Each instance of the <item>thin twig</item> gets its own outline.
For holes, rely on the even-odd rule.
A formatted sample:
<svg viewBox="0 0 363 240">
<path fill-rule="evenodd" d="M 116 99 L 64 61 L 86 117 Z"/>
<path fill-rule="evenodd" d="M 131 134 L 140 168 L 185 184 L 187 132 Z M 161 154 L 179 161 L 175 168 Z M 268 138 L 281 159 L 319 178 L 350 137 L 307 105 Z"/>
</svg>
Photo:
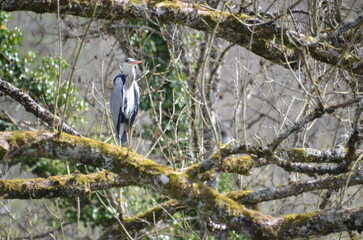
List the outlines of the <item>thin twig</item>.
<svg viewBox="0 0 363 240">
<path fill-rule="evenodd" d="M 297 122 L 292 126 L 287 129 L 282 133 L 277 136 L 269 145 L 269 149 L 273 151 L 274 150 L 279 146 L 282 141 L 288 137 L 293 133 L 303 128 L 306 124 L 315 120 L 322 117 L 325 113 L 331 114 L 332 113 L 336 110 L 340 108 L 345 108 L 351 105 L 360 101 L 360 98 L 356 98 L 347 101 L 343 103 L 338 104 L 323 108 L 318 108 L 314 110 L 309 114 L 299 121 Z"/>
<path fill-rule="evenodd" d="M 75 71 L 78 60 L 83 46 L 86 39 L 87 34 L 90 28 L 92 22 L 95 16 L 97 7 L 97 5 L 95 2 L 93 12 L 91 19 L 90 19 L 88 24 L 84 35 L 82 39 L 73 65 L 72 64 L 70 75 L 68 80 L 68 84 L 66 97 L 66 101 L 63 109 L 61 121 L 61 126 L 59 130 L 59 134 L 61 134 L 62 130 L 62 127 L 64 123 L 64 119 L 66 111 L 68 107 L 68 105 L 70 93 L 71 86 L 73 81 L 72 82 L 73 75 Z"/>
</svg>

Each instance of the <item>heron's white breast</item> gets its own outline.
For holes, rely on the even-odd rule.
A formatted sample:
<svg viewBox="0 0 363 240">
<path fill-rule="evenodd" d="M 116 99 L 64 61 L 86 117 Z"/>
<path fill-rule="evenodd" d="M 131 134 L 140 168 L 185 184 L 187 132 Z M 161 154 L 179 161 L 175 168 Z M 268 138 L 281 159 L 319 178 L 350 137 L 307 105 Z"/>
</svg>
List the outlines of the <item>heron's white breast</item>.
<svg viewBox="0 0 363 240">
<path fill-rule="evenodd" d="M 126 89 L 125 94 L 125 95 L 127 102 L 124 114 L 127 119 L 130 119 L 132 114 L 135 107 L 136 102 L 135 101 L 135 95 L 134 90 L 135 86 L 134 85 L 135 83 L 133 82 L 130 87 Z"/>
</svg>

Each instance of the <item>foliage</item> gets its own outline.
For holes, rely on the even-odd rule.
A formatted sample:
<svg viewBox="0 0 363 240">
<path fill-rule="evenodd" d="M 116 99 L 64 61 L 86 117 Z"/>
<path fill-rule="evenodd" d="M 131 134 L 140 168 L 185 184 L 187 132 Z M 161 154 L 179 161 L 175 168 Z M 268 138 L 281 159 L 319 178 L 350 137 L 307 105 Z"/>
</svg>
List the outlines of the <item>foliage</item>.
<svg viewBox="0 0 363 240">
<path fill-rule="evenodd" d="M 52 112 L 54 112 L 54 102 L 55 104 L 57 82 L 59 77 L 59 66 L 63 72 L 69 65 L 62 59 L 60 67 L 58 59 L 51 57 L 40 58 L 38 55 L 31 51 L 23 52 L 19 49 L 22 45 L 23 37 L 21 30 L 17 27 L 11 30 L 7 27 L 8 23 L 11 18 L 10 14 L 4 12 L 0 12 L 0 76 L 5 80 L 24 90 L 37 102 Z M 85 119 L 80 113 L 87 110 L 87 105 L 85 101 L 77 98 L 78 91 L 76 86 L 72 85 L 70 92 L 69 104 L 73 109 L 67 109 L 66 115 L 66 119 L 70 119 L 74 123 L 85 123 Z M 64 106 L 66 98 L 66 88 L 61 86 L 58 96 L 58 106 Z"/>
<path fill-rule="evenodd" d="M 60 66 L 62 71 L 67 70 L 68 65 L 65 60 L 61 59 L 61 67 L 59 64 L 59 59 L 52 57 L 41 58 L 33 52 L 29 51 L 23 52 L 20 48 L 23 41 L 23 35 L 21 30 L 17 26 L 13 29 L 8 29 L 8 23 L 12 18 L 10 14 L 5 12 L 0 11 L 0 77 L 7 81 L 24 90 L 37 102 L 52 112 L 54 112 L 54 105 L 57 94 L 56 92 Z M 71 163 L 66 164 L 62 161 L 55 161 L 44 158 L 29 158 L 21 162 L 22 170 L 31 169 L 32 173 L 40 177 L 43 177 L 67 174 L 67 167 L 71 172 L 85 170 L 83 165 Z M 72 83 L 69 96 L 69 105 L 71 108 L 66 110 L 66 114 L 65 119 L 69 119 L 71 123 L 79 125 L 87 123 L 82 113 L 88 109 L 87 103 L 82 99 L 78 98 L 78 91 L 76 86 Z M 110 219 L 110 216 L 105 209 L 99 208 L 93 208 L 93 205 L 85 206 L 80 217 L 86 223 L 93 219 L 95 224 L 99 224 L 105 219 Z M 65 210 L 67 219 L 72 222 L 76 222 L 77 211 L 73 203 L 75 201 L 66 199 L 61 201 L 61 205 Z M 66 84 L 59 89 L 58 100 L 58 106 L 64 106 L 67 94 Z M 0 120 L 0 130 L 16 130 L 20 128 L 3 120 Z M 95 213 L 96 209 L 100 212 Z"/>
</svg>

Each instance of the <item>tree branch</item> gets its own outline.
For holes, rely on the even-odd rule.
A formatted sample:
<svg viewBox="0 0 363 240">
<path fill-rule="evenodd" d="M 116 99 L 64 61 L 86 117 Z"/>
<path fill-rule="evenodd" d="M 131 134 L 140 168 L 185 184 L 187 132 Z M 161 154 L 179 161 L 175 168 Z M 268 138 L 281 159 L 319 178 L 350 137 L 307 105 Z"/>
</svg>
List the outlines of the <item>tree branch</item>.
<svg viewBox="0 0 363 240">
<path fill-rule="evenodd" d="M 312 111 L 306 116 L 304 118 L 297 122 L 292 126 L 287 129 L 282 133 L 277 136 L 269 145 L 270 150 L 275 150 L 279 145 L 280 143 L 294 132 L 298 131 L 308 123 L 320 118 L 326 113 L 330 114 L 334 112 L 336 110 L 340 108 L 344 108 L 349 106 L 362 100 L 359 96 L 358 98 L 352 99 L 345 102 L 327 107 L 319 107 L 316 109 Z"/>
<path fill-rule="evenodd" d="M 53 124 L 54 115 L 48 110 L 42 107 L 27 94 L 20 89 L 7 82 L 0 78 L 0 91 L 9 96 L 18 102 L 23 105 L 26 110 L 27 111 L 32 113 L 50 126 Z M 64 122 L 63 127 L 63 131 L 70 134 L 77 136 L 81 136 L 82 135 L 66 124 Z M 56 115 L 54 123 L 56 126 L 60 126 L 62 120 Z"/>
<path fill-rule="evenodd" d="M 159 221 L 163 219 L 168 218 L 175 213 L 187 209 L 178 202 L 174 200 L 170 200 L 160 204 L 134 217 L 123 219 L 123 223 L 124 227 L 123 228 L 117 223 L 110 227 L 105 231 L 100 239 L 109 239 L 108 236 L 117 236 L 118 239 L 126 238 L 126 233 L 125 235 L 124 228 L 129 232 L 127 233 L 132 236 L 136 233 L 142 229 L 144 229 L 153 225 Z"/>
<path fill-rule="evenodd" d="M 316 190 L 329 189 L 329 190 L 338 189 L 347 186 L 353 186 L 359 184 L 363 184 L 363 171 L 354 171 L 353 173 L 343 174 L 338 176 L 328 177 L 323 179 L 293 182 L 287 185 L 270 188 L 254 191 L 244 190 L 240 190 L 227 193 L 226 196 L 242 204 L 255 204 L 267 201 L 286 198 L 292 196 L 296 196 L 303 193 Z M 175 200 L 171 200 L 166 202 L 132 218 L 125 220 L 124 225 L 131 235 L 138 230 L 143 229 L 151 225 L 156 221 L 156 222 L 186 208 Z M 123 229 L 117 225 L 109 228 L 104 235 L 116 235 L 123 234 Z"/>
<path fill-rule="evenodd" d="M 335 163 L 342 164 L 344 161 L 349 151 L 345 148 L 339 148 L 324 149 L 318 150 L 320 149 L 308 148 L 296 148 L 284 150 L 277 150 L 276 154 L 280 157 L 288 160 L 292 162 L 315 163 Z M 356 150 L 353 154 L 354 159 L 358 158 L 363 152 L 362 150 Z"/>
<path fill-rule="evenodd" d="M 47 198 L 64 197 L 69 198 L 87 196 L 93 191 L 99 190 L 103 190 L 115 187 L 121 187 L 129 185 L 126 179 L 114 173 L 106 171 L 102 171 L 100 172 L 87 175 L 77 173 L 70 175 L 58 176 L 54 176 L 46 178 L 26 179 L 0 179 L 0 197 L 4 199 L 34 199 Z"/>
<path fill-rule="evenodd" d="M 272 200 L 281 199 L 292 196 L 296 196 L 300 194 L 316 190 L 329 189 L 338 189 L 347 186 L 352 186 L 360 184 L 363 184 L 363 171 L 355 171 L 353 172 L 347 173 L 336 176 L 332 176 L 325 178 L 316 180 L 300 181 L 294 182 L 286 185 L 254 191 L 244 191 L 240 190 L 231 192 L 227 194 L 228 197 L 240 203 L 245 204 L 254 204 Z"/>
<path fill-rule="evenodd" d="M 358 208 L 333 209 L 327 210 L 310 212 L 303 214 L 293 214 L 289 215 L 279 218 L 279 222 L 280 230 L 277 239 L 290 239 L 297 238 L 300 236 L 310 236 L 313 234 L 322 235 L 326 235 L 333 232 L 338 232 L 352 230 L 356 230 L 359 232 L 363 231 L 363 206 Z"/>
<path fill-rule="evenodd" d="M 338 28 L 332 33 L 321 38 L 320 41 L 322 40 L 326 40 L 331 38 L 335 38 L 351 29 L 356 29 L 363 25 L 363 15 L 361 12 L 361 14 L 357 16 L 357 18 L 349 20 L 344 24 Z"/>
<path fill-rule="evenodd" d="M 176 200 L 186 207 L 194 208 L 206 217 L 213 217 L 213 222 L 224 223 L 230 229 L 254 239 L 286 239 L 296 237 L 305 237 L 315 234 L 325 234 L 345 230 L 362 230 L 363 209 L 350 209 L 322 211 L 276 218 L 248 209 L 227 197 L 206 186 L 202 183 L 170 168 L 162 166 L 124 148 L 66 134 L 58 135 L 54 133 L 40 132 L 0 132 L 0 156 L 3 160 L 20 159 L 35 155 L 52 159 L 70 160 L 106 169 L 123 176 L 128 184 L 133 184 L 143 187 L 149 187 L 162 194 Z"/>
<path fill-rule="evenodd" d="M 74 136 L 63 133 L 59 135 L 55 133 L 45 132 L 0 132 L 0 158 L 7 161 L 14 159 L 21 159 L 36 155 L 40 157 L 73 161 L 96 167 L 101 167 L 125 177 L 128 183 L 143 187 L 149 187 L 169 197 L 178 200 L 182 205 L 196 207 L 202 213 L 207 216 L 214 215 L 219 222 L 230 222 L 232 229 L 250 236 L 262 236 L 266 234 L 273 234 L 269 226 L 263 223 L 272 218 L 252 210 L 249 210 L 201 183 L 188 178 L 187 175 L 177 172 L 168 167 L 162 166 L 135 153 L 127 149 L 89 139 Z M 250 226 L 248 229 L 241 229 L 231 219 L 241 222 Z"/>
<path fill-rule="evenodd" d="M 269 21 L 263 22 L 251 15 L 245 14 L 235 14 L 227 12 L 220 13 L 220 11 L 196 3 L 174 0 L 176 1 L 159 1 L 147 0 L 143 1 L 111 0 L 107 1 L 101 0 L 87 1 L 65 0 L 60 2 L 60 13 L 84 17 L 91 17 L 94 5 L 97 4 L 96 18 L 100 19 L 119 20 L 124 18 L 145 20 L 156 19 L 161 23 L 175 23 L 187 26 L 205 32 L 211 32 L 219 20 L 217 16 L 221 16 L 219 27 L 216 32 L 216 36 L 249 49 L 256 54 L 277 64 L 287 67 L 297 68 L 305 49 L 310 52 L 310 55 L 317 60 L 334 65 L 357 74 L 363 74 L 363 60 L 354 54 L 342 54 L 342 50 L 338 50 L 332 46 L 312 37 L 283 28 Z M 5 0 L 0 3 L 1 9 L 8 12 L 17 11 L 32 11 L 38 13 L 56 13 L 57 9 L 57 0 L 44 1 L 40 0 L 29 0 L 20 2 L 9 0 Z M 253 41 L 250 40 L 253 34 Z"/>
<path fill-rule="evenodd" d="M 334 174 L 334 175 L 346 172 L 350 169 L 340 165 L 325 165 L 322 163 L 332 163 L 341 164 L 345 161 L 348 150 L 344 148 L 323 149 L 321 150 L 309 148 L 277 149 L 274 154 L 269 150 L 256 146 L 236 144 L 234 141 L 220 146 L 210 158 L 199 164 L 193 165 L 186 169 L 185 173 L 191 177 L 197 177 L 202 181 L 208 179 L 214 172 L 223 172 L 236 173 L 246 175 L 253 168 L 274 164 L 289 172 L 297 172 L 304 173 L 310 176 L 329 174 Z M 360 150 L 356 150 L 352 157 L 358 158 L 363 152 Z M 244 154 L 243 157 L 239 155 Z"/>
</svg>

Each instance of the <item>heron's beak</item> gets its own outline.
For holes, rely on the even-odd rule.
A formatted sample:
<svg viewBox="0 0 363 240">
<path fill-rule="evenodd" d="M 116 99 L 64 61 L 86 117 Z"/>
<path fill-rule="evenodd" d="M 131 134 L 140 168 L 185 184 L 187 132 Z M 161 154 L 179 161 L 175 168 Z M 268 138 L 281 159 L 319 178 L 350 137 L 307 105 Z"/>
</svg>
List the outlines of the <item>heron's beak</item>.
<svg viewBox="0 0 363 240">
<path fill-rule="evenodd" d="M 134 60 L 136 61 L 129 62 L 136 65 L 137 64 L 141 63 L 143 61 Z"/>
</svg>

